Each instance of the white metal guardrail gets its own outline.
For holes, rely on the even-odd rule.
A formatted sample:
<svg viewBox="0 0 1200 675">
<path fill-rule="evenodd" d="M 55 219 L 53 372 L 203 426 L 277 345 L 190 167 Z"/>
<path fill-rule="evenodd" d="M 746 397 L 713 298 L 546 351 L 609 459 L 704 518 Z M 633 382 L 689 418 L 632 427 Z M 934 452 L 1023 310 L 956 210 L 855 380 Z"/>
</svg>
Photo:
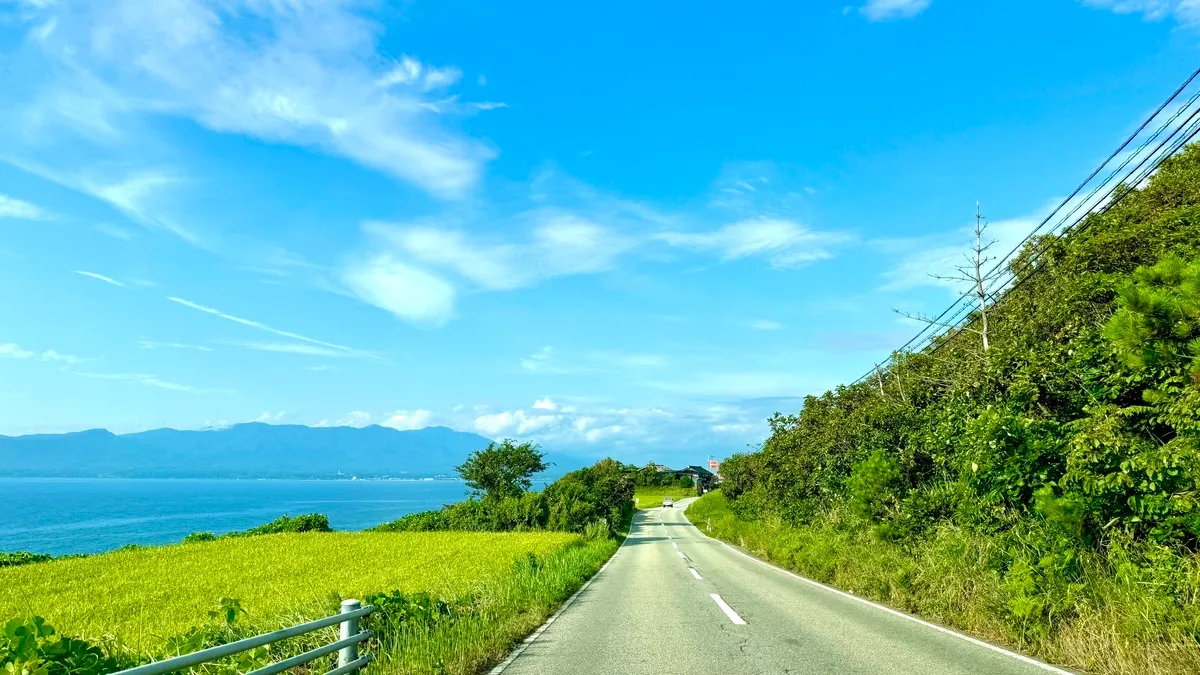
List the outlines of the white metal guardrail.
<svg viewBox="0 0 1200 675">
<path fill-rule="evenodd" d="M 340 623 L 340 640 L 247 673 L 247 675 L 273 675 L 338 651 L 338 666 L 324 675 L 348 675 L 366 666 L 373 658 L 371 654 L 358 655 L 359 644 L 371 636 L 371 630 L 359 630 L 359 619 L 375 610 L 373 606 L 362 607 L 358 600 L 343 600 L 339 614 L 288 628 L 121 671 L 113 675 L 161 675 L 209 662 Z"/>
</svg>

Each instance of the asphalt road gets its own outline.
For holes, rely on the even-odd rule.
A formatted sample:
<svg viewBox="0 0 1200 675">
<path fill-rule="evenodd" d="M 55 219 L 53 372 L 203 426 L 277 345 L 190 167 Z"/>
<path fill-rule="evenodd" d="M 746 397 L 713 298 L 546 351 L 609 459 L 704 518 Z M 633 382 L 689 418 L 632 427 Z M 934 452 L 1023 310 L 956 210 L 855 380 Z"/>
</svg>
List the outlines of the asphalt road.
<svg viewBox="0 0 1200 675">
<path fill-rule="evenodd" d="M 842 673 L 1035 675 L 1062 671 L 984 645 L 800 579 L 784 571 L 765 564 L 701 533 L 685 519 L 681 503 L 675 508 L 657 508 L 637 513 L 629 539 L 608 564 L 545 629 L 492 672 L 508 675 L 559 674 L 687 674 Z"/>
</svg>

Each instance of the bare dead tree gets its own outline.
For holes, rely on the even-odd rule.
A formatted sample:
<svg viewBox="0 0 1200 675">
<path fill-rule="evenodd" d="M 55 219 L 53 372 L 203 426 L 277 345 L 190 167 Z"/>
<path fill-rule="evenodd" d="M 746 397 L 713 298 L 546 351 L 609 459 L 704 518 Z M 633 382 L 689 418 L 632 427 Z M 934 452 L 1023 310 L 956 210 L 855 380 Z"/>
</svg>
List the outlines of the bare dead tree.
<svg viewBox="0 0 1200 675">
<path fill-rule="evenodd" d="M 974 242 L 971 252 L 965 255 L 967 261 L 965 265 L 956 266 L 957 274 L 947 276 L 934 274 L 929 275 L 936 279 L 969 285 L 979 314 L 978 326 L 969 321 L 961 325 L 951 325 L 918 313 L 908 313 L 895 310 L 898 314 L 930 325 L 951 330 L 961 329 L 980 335 L 984 353 L 990 348 L 988 326 L 987 306 L 989 297 L 987 286 L 1003 271 L 998 268 L 987 269 L 995 257 L 987 255 L 987 251 L 994 245 L 995 240 L 983 241 L 987 227 L 978 202 L 975 217 Z"/>
</svg>

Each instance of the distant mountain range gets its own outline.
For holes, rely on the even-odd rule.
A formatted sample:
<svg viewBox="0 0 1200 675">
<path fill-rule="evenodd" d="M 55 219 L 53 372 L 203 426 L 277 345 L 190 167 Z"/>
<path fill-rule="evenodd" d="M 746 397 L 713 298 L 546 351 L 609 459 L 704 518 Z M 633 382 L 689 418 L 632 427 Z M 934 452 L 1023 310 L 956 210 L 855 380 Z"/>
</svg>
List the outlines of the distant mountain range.
<svg viewBox="0 0 1200 675">
<path fill-rule="evenodd" d="M 163 429 L 119 435 L 103 430 L 12 437 L 0 436 L 0 477 L 226 478 L 369 478 L 390 477 L 407 478 L 455 476 L 454 468 L 472 451 L 486 447 L 488 438 L 439 426 L 405 432 L 382 426 L 317 428 L 298 425 L 247 423 L 221 429 L 194 431 Z M 582 465 L 582 461 L 564 456 L 549 457 L 558 473 Z"/>
</svg>

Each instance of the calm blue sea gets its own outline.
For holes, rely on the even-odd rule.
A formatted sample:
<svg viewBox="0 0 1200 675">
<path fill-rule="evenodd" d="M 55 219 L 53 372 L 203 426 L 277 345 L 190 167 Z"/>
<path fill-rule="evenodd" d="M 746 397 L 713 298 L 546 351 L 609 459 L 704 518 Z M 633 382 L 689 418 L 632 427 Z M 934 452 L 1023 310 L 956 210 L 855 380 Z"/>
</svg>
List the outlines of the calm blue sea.
<svg viewBox="0 0 1200 675">
<path fill-rule="evenodd" d="M 218 534 L 252 527 L 285 515 L 319 512 L 328 516 L 335 530 L 356 530 L 371 527 L 413 512 L 431 509 L 463 499 L 467 490 L 461 481 L 184 480 L 76 479 L 0 479 L 0 503 L 5 511 L 0 523 L 0 551 L 29 551 L 54 555 L 103 552 L 129 544 L 155 545 L 177 542 L 193 531 L 210 531 Z"/>
</svg>

